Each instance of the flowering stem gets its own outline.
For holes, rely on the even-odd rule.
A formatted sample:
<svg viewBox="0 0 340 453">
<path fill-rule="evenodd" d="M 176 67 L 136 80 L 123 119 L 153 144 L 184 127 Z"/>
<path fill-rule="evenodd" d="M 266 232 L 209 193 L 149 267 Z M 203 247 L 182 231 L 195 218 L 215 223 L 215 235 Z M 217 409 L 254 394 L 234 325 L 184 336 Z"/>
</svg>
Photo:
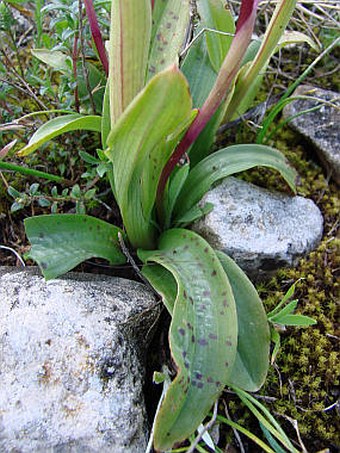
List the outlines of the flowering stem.
<svg viewBox="0 0 340 453">
<path fill-rule="evenodd" d="M 108 59 L 106 53 L 104 44 L 100 30 L 97 18 L 92 0 L 84 0 L 86 11 L 88 18 L 93 39 L 100 59 L 106 74 L 108 77 Z"/>
<path fill-rule="evenodd" d="M 157 207 L 159 216 L 162 217 L 162 204 L 164 191 L 169 177 L 177 164 L 183 155 L 194 142 L 205 127 L 225 98 L 229 88 L 238 71 L 245 53 L 250 41 L 254 26 L 256 15 L 257 0 L 243 0 L 241 4 L 241 9 L 236 29 L 236 33 L 228 53 L 221 67 L 214 85 L 205 102 L 198 114 L 166 164 L 162 172 L 158 186 L 157 197 Z"/>
</svg>

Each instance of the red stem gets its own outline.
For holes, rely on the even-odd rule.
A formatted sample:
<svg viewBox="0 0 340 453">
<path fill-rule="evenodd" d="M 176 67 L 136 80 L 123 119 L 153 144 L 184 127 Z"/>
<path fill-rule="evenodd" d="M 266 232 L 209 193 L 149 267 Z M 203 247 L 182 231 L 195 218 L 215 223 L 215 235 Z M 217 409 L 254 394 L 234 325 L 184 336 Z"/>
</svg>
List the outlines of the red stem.
<svg viewBox="0 0 340 453">
<path fill-rule="evenodd" d="M 104 69 L 107 77 L 109 69 L 108 60 L 104 44 L 100 30 L 97 18 L 92 0 L 84 0 L 86 11 L 88 18 L 92 35 L 99 57 Z"/>
<path fill-rule="evenodd" d="M 198 137 L 225 98 L 231 83 L 238 71 L 244 54 L 248 46 L 255 21 L 256 13 L 257 0 L 242 0 L 241 8 L 235 36 L 226 58 L 223 63 L 218 75 L 215 83 L 204 104 L 182 139 L 171 156 L 163 169 L 159 182 L 157 193 L 157 209 L 160 217 L 162 217 L 162 203 L 164 191 L 168 180 L 172 172 L 184 154 Z"/>
</svg>

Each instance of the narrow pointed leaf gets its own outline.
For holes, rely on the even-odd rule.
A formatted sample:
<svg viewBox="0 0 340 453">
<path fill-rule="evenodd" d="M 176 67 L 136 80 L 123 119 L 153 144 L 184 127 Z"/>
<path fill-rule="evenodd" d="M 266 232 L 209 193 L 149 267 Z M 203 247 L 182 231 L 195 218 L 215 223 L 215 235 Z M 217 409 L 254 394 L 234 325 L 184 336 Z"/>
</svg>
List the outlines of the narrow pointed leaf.
<svg viewBox="0 0 340 453">
<path fill-rule="evenodd" d="M 229 49 L 235 32 L 235 25 L 233 17 L 230 11 L 223 0 L 202 0 L 197 3 L 197 10 L 201 20 L 200 25 L 201 27 L 226 33 L 225 35 L 208 31 L 205 32 L 205 37 L 207 44 L 208 51 L 211 63 L 216 72 L 218 72 Z"/>
<path fill-rule="evenodd" d="M 85 130 L 101 132 L 101 117 L 93 115 L 84 116 L 79 114 L 71 114 L 52 119 L 43 124 L 33 135 L 26 146 L 17 153 L 21 156 L 27 156 L 44 144 L 56 137 L 64 133 L 79 130 Z"/>
<path fill-rule="evenodd" d="M 165 197 L 164 206 L 165 229 L 169 228 L 174 207 L 177 199 L 182 188 L 189 173 L 190 168 L 188 163 L 179 168 L 175 171 L 170 179 L 168 189 Z"/>
<path fill-rule="evenodd" d="M 111 131 L 107 141 L 108 147 L 106 154 L 113 164 L 113 172 L 115 193 L 130 241 L 135 248 L 154 248 L 155 227 L 152 223 L 152 217 L 158 182 L 162 170 L 177 141 L 191 122 L 194 114 L 191 109 L 191 100 L 186 80 L 175 66 L 156 75 L 130 105 L 116 123 Z"/>
<path fill-rule="evenodd" d="M 182 229 L 172 229 L 162 234 L 159 244 L 159 250 L 149 252 L 139 251 L 140 258 L 146 263 L 155 262 L 165 267 L 173 276 L 177 284 L 177 293 L 173 309 L 170 331 L 170 344 L 172 355 L 178 368 L 178 374 L 170 386 L 157 416 L 155 427 L 155 448 L 162 451 L 170 449 L 175 443 L 185 439 L 194 432 L 206 416 L 228 380 L 235 359 L 237 343 L 237 318 L 233 294 L 228 279 L 218 258 L 207 242 L 195 233 Z M 171 297 L 171 292 L 162 288 L 167 297 Z M 152 283 L 157 286 L 157 279 L 153 279 Z"/>
<path fill-rule="evenodd" d="M 237 353 L 231 375 L 228 383 L 236 386 L 244 390 L 253 392 L 258 390 L 264 383 L 268 371 L 269 363 L 270 333 L 269 326 L 265 310 L 257 292 L 253 285 L 245 274 L 230 257 L 221 252 L 216 252 L 219 259 L 227 275 L 231 285 L 235 300 L 238 320 L 238 338 Z"/>
<path fill-rule="evenodd" d="M 296 31 L 286 31 L 281 37 L 276 47 L 275 51 L 277 51 L 281 48 L 291 44 L 295 44 L 306 43 L 317 52 L 319 52 L 320 48 L 316 42 L 307 35 L 303 33 Z"/>
<path fill-rule="evenodd" d="M 288 314 L 289 314 L 293 313 L 297 306 L 298 302 L 298 300 L 294 300 L 290 302 L 277 313 L 273 315 L 267 315 L 268 319 L 272 322 L 279 322 L 276 320 Z"/>
<path fill-rule="evenodd" d="M 238 116 L 244 112 L 253 98 L 253 94 L 260 83 L 258 79 L 265 70 L 288 23 L 295 7 L 296 0 L 279 0 L 277 4 L 272 17 L 262 41 L 260 48 L 255 58 L 250 65 L 247 70 L 238 80 L 233 98 L 227 110 L 225 119 L 228 121 L 233 118 Z"/>
<path fill-rule="evenodd" d="M 151 31 L 151 5 L 150 0 L 112 0 L 111 15 L 111 28 L 109 48 L 109 68 L 110 90 L 111 116 L 111 124 L 113 125 L 126 108 L 143 87 L 145 80 L 149 50 Z"/>
<path fill-rule="evenodd" d="M 112 264 L 123 264 L 127 260 L 120 250 L 118 240 L 118 232 L 122 233 L 120 229 L 108 223 L 93 217 L 85 215 L 70 214 L 59 214 L 55 215 L 45 215 L 32 217 L 25 220 L 25 230 L 32 247 L 28 256 L 38 263 L 46 279 L 52 279 L 67 272 L 85 260 L 95 257 L 106 259 Z"/>
<path fill-rule="evenodd" d="M 176 219 L 182 216 L 198 202 L 214 183 L 221 179 L 236 173 L 258 166 L 268 167 L 277 170 L 290 186 L 293 191 L 295 187 L 296 172 L 289 164 L 281 152 L 267 146 L 261 146 L 249 144 L 242 144 L 240 145 L 234 145 L 220 150 L 209 156 L 199 163 L 194 168 L 189 174 L 177 201 L 175 209 Z"/>
<path fill-rule="evenodd" d="M 102 115 L 101 132 L 101 140 L 103 149 L 107 148 L 106 147 L 108 137 L 111 129 L 110 110 L 110 97 L 109 93 L 110 87 L 110 83 L 108 79 L 107 81 L 103 99 Z"/>
<path fill-rule="evenodd" d="M 158 10 L 154 12 L 160 17 L 157 17 L 157 28 L 154 32 L 150 53 L 147 78 L 149 79 L 154 75 L 172 64 L 178 64 L 179 54 L 185 40 L 190 21 L 190 0 L 169 0 L 166 2 L 157 2 L 165 4 L 160 15 Z"/>
</svg>

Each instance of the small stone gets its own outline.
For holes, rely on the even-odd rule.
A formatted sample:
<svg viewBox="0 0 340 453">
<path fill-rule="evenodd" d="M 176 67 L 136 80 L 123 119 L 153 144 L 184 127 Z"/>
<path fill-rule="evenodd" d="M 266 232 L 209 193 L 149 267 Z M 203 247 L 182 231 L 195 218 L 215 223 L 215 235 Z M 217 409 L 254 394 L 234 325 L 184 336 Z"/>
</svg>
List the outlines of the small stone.
<svg viewBox="0 0 340 453">
<path fill-rule="evenodd" d="M 142 389 L 144 376 L 142 357 L 145 351 L 147 334 L 159 314 L 155 298 L 142 284 L 112 277 L 72 273 L 60 279 L 47 282 L 34 270 L 30 269 L 19 272 L 13 268 L 0 268 L 0 451 L 41 452 L 51 451 L 66 452 L 120 452 L 138 453 L 145 450 L 148 437 L 148 429 Z"/>
<path fill-rule="evenodd" d="M 297 99 L 286 105 L 283 111 L 283 116 L 287 118 L 314 107 L 321 106 L 317 109 L 292 119 L 289 123 L 291 127 L 299 133 L 312 144 L 327 172 L 339 185 L 340 183 L 340 99 L 339 93 L 314 87 L 307 85 L 301 85 L 295 91 L 292 96 L 309 96 L 313 99 Z"/>
<path fill-rule="evenodd" d="M 321 239 L 323 230 L 323 218 L 321 212 L 312 200 L 297 196 L 293 197 L 278 193 L 274 193 L 243 181 L 232 177 L 224 179 L 222 183 L 207 193 L 201 203 L 212 203 L 215 207 L 209 214 L 193 225 L 192 229 L 202 235 L 215 249 L 222 250 L 234 259 L 238 264 L 251 278 L 256 279 L 269 276 L 278 269 L 285 266 L 294 266 L 298 260 L 316 247 Z"/>
</svg>

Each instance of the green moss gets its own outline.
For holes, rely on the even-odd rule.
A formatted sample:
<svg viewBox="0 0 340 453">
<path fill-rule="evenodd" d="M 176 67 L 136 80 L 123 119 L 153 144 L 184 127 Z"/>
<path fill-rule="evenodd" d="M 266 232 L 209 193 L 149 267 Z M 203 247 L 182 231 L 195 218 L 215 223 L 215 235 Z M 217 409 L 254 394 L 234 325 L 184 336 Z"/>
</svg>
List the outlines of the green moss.
<svg viewBox="0 0 340 453">
<path fill-rule="evenodd" d="M 336 408 L 324 410 L 336 402 L 339 379 L 339 355 L 336 349 L 338 339 L 336 310 L 339 285 L 336 274 L 339 267 L 339 239 L 335 237 L 339 204 L 336 185 L 327 182 L 320 167 L 315 164 L 315 157 L 302 146 L 292 132 L 286 130 L 280 138 L 278 146 L 287 156 L 300 175 L 298 193 L 313 199 L 322 211 L 324 218 L 324 236 L 318 248 L 301 261 L 295 269 L 282 270 L 266 285 L 262 285 L 258 288 L 267 310 L 272 309 L 280 300 L 292 282 L 304 278 L 298 283 L 296 295 L 299 300 L 298 311 L 317 320 L 317 325 L 309 328 L 289 328 L 282 336 L 282 347 L 276 363 L 276 369 L 271 369 L 266 383 L 261 393 L 277 399 L 269 405 L 272 412 L 285 415 L 297 420 L 300 432 L 307 448 L 311 451 L 340 444 L 339 427 L 336 420 Z M 263 172 L 259 171 L 247 176 L 249 180 L 259 182 L 259 177 L 263 181 Z M 269 175 L 265 182 L 274 188 L 278 188 L 278 183 Z M 291 432 L 292 437 L 296 438 L 289 424 L 284 423 L 286 428 Z"/>
<path fill-rule="evenodd" d="M 275 367 L 271 368 L 266 383 L 260 393 L 266 397 L 265 404 L 277 418 L 292 439 L 297 440 L 296 433 L 286 416 L 296 420 L 304 443 L 307 449 L 312 452 L 340 444 L 339 427 L 337 420 L 336 406 L 329 410 L 325 410 L 337 401 L 340 372 L 339 365 L 337 318 L 339 284 L 336 271 L 340 268 L 339 247 L 340 240 L 336 237 L 339 207 L 339 200 L 336 184 L 327 180 L 312 149 L 302 141 L 289 128 L 281 129 L 272 145 L 283 152 L 299 174 L 297 189 L 298 194 L 312 199 L 319 207 L 324 217 L 324 231 L 323 238 L 318 248 L 302 259 L 294 269 L 282 269 L 270 281 L 260 283 L 257 288 L 268 312 L 276 306 L 292 283 L 302 278 L 297 285 L 296 296 L 299 300 L 298 312 L 316 319 L 317 325 L 307 328 L 297 328 L 289 327 L 281 336 L 282 347 L 276 361 Z M 277 177 L 277 173 L 264 169 L 255 169 L 240 175 L 243 179 L 268 189 L 290 192 L 285 183 Z M 252 417 L 244 416 L 239 404 L 233 403 L 230 408 L 233 418 L 242 421 L 249 430 L 257 431 L 257 424 Z M 243 143 L 249 134 L 244 128 L 239 130 L 237 140 Z"/>
</svg>

